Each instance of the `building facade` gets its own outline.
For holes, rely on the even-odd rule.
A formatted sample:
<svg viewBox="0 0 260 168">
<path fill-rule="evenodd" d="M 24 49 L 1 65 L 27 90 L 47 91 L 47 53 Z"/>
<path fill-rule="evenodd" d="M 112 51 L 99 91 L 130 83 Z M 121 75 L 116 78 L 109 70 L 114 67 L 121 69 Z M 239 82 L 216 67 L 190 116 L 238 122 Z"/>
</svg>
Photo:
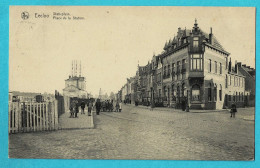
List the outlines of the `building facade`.
<svg viewBox="0 0 260 168">
<path fill-rule="evenodd" d="M 253 95 L 255 91 L 254 87 L 255 83 L 254 73 L 253 69 L 248 68 L 235 61 L 234 67 L 232 64 L 230 53 L 224 49 L 224 48 L 213 34 L 212 28 L 207 33 L 200 29 L 196 20 L 192 29 L 184 29 L 178 28 L 176 36 L 165 43 L 161 54 L 153 56 L 151 62 L 144 66 L 138 66 L 136 77 L 135 100 L 138 100 L 140 103 L 145 105 L 153 100 L 156 106 L 160 106 L 176 108 L 183 108 L 184 104 L 192 109 L 215 109 L 230 108 L 231 104 L 234 103 L 239 107 L 244 107 L 245 103 L 245 99 L 251 99 L 249 97 L 245 98 L 245 94 Z"/>
</svg>

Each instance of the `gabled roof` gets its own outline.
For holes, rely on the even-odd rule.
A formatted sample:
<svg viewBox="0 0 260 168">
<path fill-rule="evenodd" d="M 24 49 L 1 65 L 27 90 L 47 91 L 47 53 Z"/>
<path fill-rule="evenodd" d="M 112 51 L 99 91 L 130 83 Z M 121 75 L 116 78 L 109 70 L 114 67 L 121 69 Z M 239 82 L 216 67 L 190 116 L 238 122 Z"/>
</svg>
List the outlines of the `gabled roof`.
<svg viewBox="0 0 260 168">
<path fill-rule="evenodd" d="M 82 90 L 78 88 L 73 85 L 69 85 L 71 86 L 68 86 L 62 90 L 64 91 L 75 90 L 75 91 Z"/>
</svg>

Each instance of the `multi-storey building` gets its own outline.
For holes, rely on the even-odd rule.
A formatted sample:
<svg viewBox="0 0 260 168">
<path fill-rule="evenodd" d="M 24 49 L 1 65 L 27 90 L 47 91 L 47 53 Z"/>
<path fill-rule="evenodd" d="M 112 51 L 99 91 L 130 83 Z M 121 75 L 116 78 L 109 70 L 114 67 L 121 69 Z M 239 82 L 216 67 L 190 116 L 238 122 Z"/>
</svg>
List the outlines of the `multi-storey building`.
<svg viewBox="0 0 260 168">
<path fill-rule="evenodd" d="M 253 77 L 254 71 L 246 66 L 241 66 L 241 63 L 236 63 L 233 68 L 231 60 L 230 53 L 226 51 L 214 35 L 211 28 L 209 34 L 199 28 L 197 21 L 196 20 L 192 29 L 184 29 L 178 28 L 177 35 L 165 43 L 162 54 L 154 55 L 150 63 L 145 66 L 138 66 L 138 69 L 136 73 L 136 80 L 135 99 L 142 103 L 154 101 L 157 106 L 163 105 L 168 107 L 179 108 L 185 103 L 185 106 L 188 106 L 192 109 L 221 109 L 226 107 L 230 107 L 232 103 L 236 103 L 238 107 L 243 107 L 245 103 L 245 87 L 248 87 L 247 92 L 254 93 L 254 87 L 250 85 L 255 85 L 255 78 Z"/>
</svg>

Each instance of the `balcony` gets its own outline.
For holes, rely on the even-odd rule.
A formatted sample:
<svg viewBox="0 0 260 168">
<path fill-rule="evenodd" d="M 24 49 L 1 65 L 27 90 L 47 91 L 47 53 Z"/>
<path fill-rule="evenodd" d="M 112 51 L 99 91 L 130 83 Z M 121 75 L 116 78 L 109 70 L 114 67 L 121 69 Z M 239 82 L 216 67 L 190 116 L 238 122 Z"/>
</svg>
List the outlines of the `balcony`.
<svg viewBox="0 0 260 168">
<path fill-rule="evenodd" d="M 166 74 L 163 75 L 163 79 L 171 78 L 170 77 L 170 73 Z"/>
</svg>

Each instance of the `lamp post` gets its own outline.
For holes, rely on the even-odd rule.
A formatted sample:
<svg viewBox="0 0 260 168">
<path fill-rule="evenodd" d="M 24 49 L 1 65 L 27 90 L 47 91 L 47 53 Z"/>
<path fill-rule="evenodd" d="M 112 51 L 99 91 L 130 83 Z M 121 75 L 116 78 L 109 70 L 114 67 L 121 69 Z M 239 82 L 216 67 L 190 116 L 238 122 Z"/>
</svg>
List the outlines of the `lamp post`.
<svg viewBox="0 0 260 168">
<path fill-rule="evenodd" d="M 189 90 L 187 88 L 187 99 L 186 108 L 186 112 L 189 112 Z"/>
</svg>

